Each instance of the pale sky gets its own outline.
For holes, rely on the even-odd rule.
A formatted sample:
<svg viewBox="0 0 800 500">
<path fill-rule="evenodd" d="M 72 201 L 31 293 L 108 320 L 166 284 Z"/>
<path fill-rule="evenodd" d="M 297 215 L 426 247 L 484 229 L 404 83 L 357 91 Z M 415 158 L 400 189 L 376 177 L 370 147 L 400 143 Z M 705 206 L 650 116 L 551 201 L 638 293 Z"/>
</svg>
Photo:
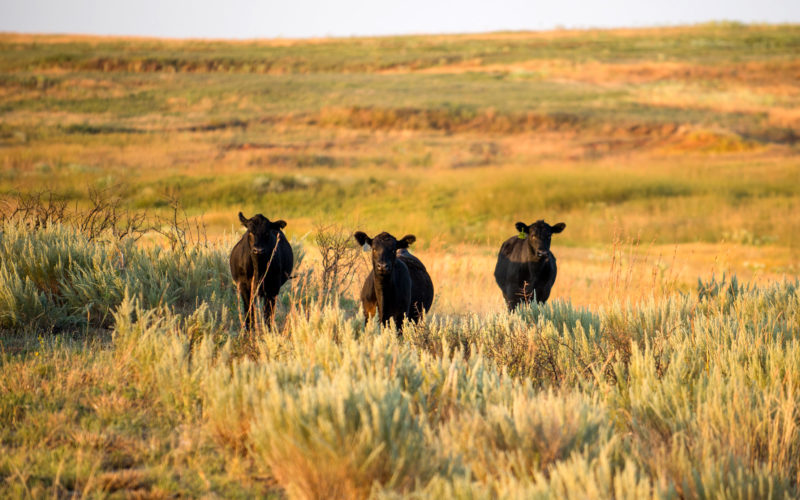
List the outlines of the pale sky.
<svg viewBox="0 0 800 500">
<path fill-rule="evenodd" d="M 0 0 L 0 32 L 92 34 L 214 38 L 285 38 L 433 33 L 450 33 L 567 28 L 663 26 L 722 20 L 752 23 L 800 23 L 800 0 L 527 0 L 263 0 Z"/>
</svg>

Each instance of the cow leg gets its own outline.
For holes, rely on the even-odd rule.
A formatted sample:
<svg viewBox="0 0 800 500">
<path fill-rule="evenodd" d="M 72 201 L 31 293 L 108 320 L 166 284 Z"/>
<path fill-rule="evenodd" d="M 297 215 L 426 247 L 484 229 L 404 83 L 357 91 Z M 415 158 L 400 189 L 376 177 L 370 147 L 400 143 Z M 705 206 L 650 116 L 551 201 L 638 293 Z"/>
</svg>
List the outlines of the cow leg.
<svg viewBox="0 0 800 500">
<path fill-rule="evenodd" d="M 238 290 L 243 303 L 245 318 L 245 326 L 246 330 L 250 330 L 250 324 L 252 313 L 252 309 L 250 288 L 246 286 L 246 284 L 239 282 L 237 285 Z"/>
<path fill-rule="evenodd" d="M 513 312 L 522 299 L 522 291 L 511 288 L 511 289 L 504 292 L 504 298 L 506 302 L 509 312 Z"/>
<path fill-rule="evenodd" d="M 512 311 L 521 304 L 529 304 L 534 299 L 534 295 L 536 295 L 538 301 L 538 290 L 535 290 L 533 286 L 530 285 L 528 281 L 524 281 L 515 291 L 509 299 L 509 310 Z"/>
<path fill-rule="evenodd" d="M 537 289 L 535 290 L 537 302 L 541 303 L 545 303 L 549 297 L 550 291 L 549 289 L 541 288 L 542 289 Z"/>
<path fill-rule="evenodd" d="M 416 323 L 418 320 L 419 315 L 418 314 L 418 310 L 417 305 L 416 303 L 412 303 L 409 308 L 407 317 L 410 322 Z"/>
<path fill-rule="evenodd" d="M 264 296 L 264 318 L 265 324 L 269 324 L 272 321 L 276 303 L 276 296 Z"/>
<path fill-rule="evenodd" d="M 508 300 L 508 304 L 509 312 L 512 312 L 517 309 L 518 306 L 522 303 L 526 302 L 523 296 L 517 295 Z"/>
<path fill-rule="evenodd" d="M 368 302 L 362 302 L 363 310 L 364 308 L 365 325 L 367 324 L 370 318 L 376 315 L 376 303 Z"/>
<path fill-rule="evenodd" d="M 404 314 L 400 314 L 393 317 L 397 331 L 398 338 L 403 336 L 403 323 L 405 316 Z"/>
</svg>

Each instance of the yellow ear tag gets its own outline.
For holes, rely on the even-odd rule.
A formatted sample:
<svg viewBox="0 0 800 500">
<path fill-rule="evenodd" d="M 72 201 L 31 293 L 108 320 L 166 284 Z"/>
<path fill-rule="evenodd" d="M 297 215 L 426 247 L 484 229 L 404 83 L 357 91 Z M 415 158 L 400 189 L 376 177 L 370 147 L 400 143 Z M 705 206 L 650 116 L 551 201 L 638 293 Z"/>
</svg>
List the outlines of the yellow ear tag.
<svg viewBox="0 0 800 500">
<path fill-rule="evenodd" d="M 520 232 L 518 235 L 518 238 L 521 239 L 526 239 L 526 234 L 524 232 Z"/>
</svg>

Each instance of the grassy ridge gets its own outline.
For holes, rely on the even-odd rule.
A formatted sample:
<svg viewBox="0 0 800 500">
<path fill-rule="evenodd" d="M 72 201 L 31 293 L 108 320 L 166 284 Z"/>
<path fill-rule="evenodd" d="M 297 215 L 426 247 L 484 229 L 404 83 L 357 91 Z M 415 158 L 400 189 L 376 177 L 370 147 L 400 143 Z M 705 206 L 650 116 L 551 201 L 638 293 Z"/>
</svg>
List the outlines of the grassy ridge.
<svg viewBox="0 0 800 500">
<path fill-rule="evenodd" d="M 3 83 L 13 97 L 2 103 L 3 112 L 62 112 L 94 115 L 111 125 L 125 124 L 134 130 L 139 117 L 146 116 L 160 130 L 167 119 L 190 121 L 186 126 L 221 126 L 228 122 L 278 121 L 300 115 L 306 121 L 361 126 L 371 125 L 373 121 L 382 128 L 455 129 L 478 118 L 484 119 L 469 128 L 491 132 L 526 131 L 552 128 L 589 129 L 608 123 L 619 126 L 677 124 L 716 126 L 751 134 L 774 126 L 768 116 L 747 110 L 714 110 L 685 106 L 680 103 L 655 103 L 647 101 L 666 92 L 669 96 L 680 91 L 658 78 L 625 86 L 608 86 L 579 81 L 565 83 L 557 70 L 551 75 L 543 68 L 543 74 L 504 71 L 445 74 L 410 73 L 390 74 L 360 73 L 321 73 L 278 75 L 238 74 L 145 74 L 90 72 L 81 71 L 60 76 L 38 77 L 30 73 L 5 78 Z M 724 73 L 690 77 L 693 85 L 682 84 L 701 99 L 711 97 L 715 86 L 729 76 Z M 761 95 L 757 88 L 743 97 L 748 102 L 766 109 L 776 104 L 790 107 L 796 104 L 796 96 Z M 797 73 L 797 67 L 778 65 L 760 71 L 764 78 L 778 78 L 779 82 Z M 327 107 L 355 110 L 336 118 L 319 112 Z M 369 121 L 357 116 L 362 107 L 378 116 Z M 679 74 L 672 76 L 680 81 L 687 78 Z M 159 121 L 151 113 L 165 115 Z M 411 119 L 403 119 L 402 114 L 411 115 Z M 485 118 L 487 108 L 493 114 Z M 190 112 L 203 110 L 202 115 Z"/>
<path fill-rule="evenodd" d="M 279 326 L 256 340 L 239 335 L 236 316 L 225 312 L 235 293 L 231 286 L 190 308 L 168 301 L 148 306 L 148 275 L 175 266 L 174 256 L 164 254 L 130 259 L 116 273 L 137 272 L 123 299 L 107 305 L 112 314 L 110 337 L 37 336 L 19 328 L 4 331 L 0 365 L 0 447 L 0 487 L 7 496 L 82 495 L 231 496 L 273 495 L 346 497 L 403 496 L 705 498 L 718 495 L 780 498 L 797 496 L 800 479 L 800 400 L 793 388 L 800 382 L 800 297 L 796 280 L 757 288 L 733 280 L 701 282 L 696 290 L 636 306 L 616 304 L 594 311 L 558 301 L 509 314 L 434 316 L 418 327 L 407 326 L 404 340 L 338 304 L 317 304 L 315 287 L 304 287 L 280 308 Z M 115 254 L 115 243 L 99 240 L 86 244 L 69 229 L 56 226 L 31 234 L 3 227 L 4 248 L 60 244 L 73 251 Z M 61 280 L 52 285 L 34 283 L 40 294 L 67 299 L 80 282 Z M 188 268 L 206 268 L 208 260 L 224 261 L 226 253 L 212 248 L 187 254 Z M 202 297 L 214 279 L 188 281 L 181 293 Z M 92 275 L 94 263 L 76 260 L 72 274 Z M 0 284 L 4 296 L 24 296 L 6 278 Z M 39 258 L 37 265 L 54 275 L 60 272 L 58 263 Z M 0 312 L 20 314 L 25 306 L 4 301 Z M 59 313 L 52 310 L 41 321 L 56 321 Z M 110 283 L 92 285 L 100 293 Z M 3 254 L 4 275 L 11 264 Z"/>
<path fill-rule="evenodd" d="M 177 193 L 192 214 L 207 213 L 214 233 L 231 227 L 219 214 L 246 210 L 277 210 L 302 235 L 321 214 L 342 222 L 354 212 L 367 224 L 387 222 L 387 207 L 397 207 L 388 220 L 447 242 L 481 243 L 502 238 L 512 217 L 550 217 L 592 222 L 567 236 L 571 244 L 610 243 L 613 219 L 625 232 L 658 242 L 773 242 L 794 246 L 797 174 L 797 27 L 715 24 L 670 29 L 380 38 L 313 41 L 180 41 L 4 35 L 0 137 L 0 192 L 48 188 L 81 203 L 90 184 L 99 187 L 122 184 L 128 205 L 160 209 L 166 192 Z"/>
<path fill-rule="evenodd" d="M 0 40 L 5 56 L 0 66 L 7 95 L 5 111 L 54 111 L 108 113 L 121 119 L 154 112 L 175 113 L 174 99 L 183 99 L 188 107 L 205 98 L 213 102 L 204 112 L 211 119 L 231 115 L 231 104 L 247 100 L 247 107 L 237 106 L 239 117 L 318 111 L 324 105 L 441 110 L 446 114 L 475 114 L 488 107 L 503 113 L 535 111 L 542 113 L 565 113 L 580 121 L 696 123 L 704 125 L 732 122 L 738 129 L 763 127 L 763 118 L 738 113 L 699 113 L 683 106 L 655 106 L 640 102 L 637 94 L 662 92 L 671 81 L 695 84 L 693 92 L 703 92 L 733 82 L 757 89 L 796 80 L 797 66 L 795 56 L 800 43 L 797 26 L 753 26 L 716 24 L 685 28 L 654 30 L 569 32 L 550 34 L 526 33 L 439 37 L 407 37 L 329 40 L 320 42 L 252 43 L 31 37 L 8 35 Z M 626 85 L 596 85 L 609 70 L 618 74 L 605 76 Z M 652 62 L 661 67 L 638 66 Z"/>
<path fill-rule="evenodd" d="M 797 27 L 714 24 L 686 28 L 294 41 L 180 41 L 3 35 L 4 57 L 0 85 L 0 193 L 49 189 L 82 204 L 88 187 L 120 186 L 129 207 L 163 209 L 166 193 L 177 194 L 192 215 L 205 215 L 214 235 L 228 229 L 237 210 L 274 211 L 276 216 L 292 219 L 290 229 L 303 235 L 321 216 L 351 225 L 354 213 L 363 224 L 397 226 L 446 243 L 500 241 L 517 218 L 557 218 L 573 220 L 566 243 L 585 246 L 611 243 L 615 229 L 659 243 L 730 242 L 796 246 L 797 150 Z"/>
<path fill-rule="evenodd" d="M 532 59 L 561 58 L 572 61 L 629 61 L 659 55 L 660 60 L 711 62 L 739 61 L 744 56 L 760 60 L 779 59 L 793 56 L 799 47 L 800 32 L 796 26 L 743 25 L 736 23 L 712 23 L 691 27 L 658 29 L 571 31 L 548 33 L 502 33 L 486 35 L 417 36 L 321 40 L 310 43 L 289 40 L 237 42 L 215 41 L 164 41 L 153 39 L 107 39 L 92 37 L 42 37 L 45 43 L 20 35 L 12 35 L 0 45 L 7 54 L 0 69 L 6 71 L 60 68 L 73 70 L 138 71 L 234 72 L 274 73 L 367 72 L 400 68 L 422 69 L 466 61 L 478 61 L 482 64 L 510 63 Z"/>
</svg>

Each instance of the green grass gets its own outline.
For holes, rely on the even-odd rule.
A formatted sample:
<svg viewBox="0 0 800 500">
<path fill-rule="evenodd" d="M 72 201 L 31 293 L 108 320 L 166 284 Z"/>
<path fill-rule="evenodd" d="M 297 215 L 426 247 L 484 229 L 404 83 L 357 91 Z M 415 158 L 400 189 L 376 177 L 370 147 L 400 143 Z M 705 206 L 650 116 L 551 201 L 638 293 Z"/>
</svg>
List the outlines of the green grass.
<svg viewBox="0 0 800 500">
<path fill-rule="evenodd" d="M 752 234 L 754 240 L 789 246 L 796 244 L 798 225 L 793 213 L 797 210 L 800 185 L 796 182 L 798 166 L 796 160 L 768 161 L 733 160 L 721 165 L 705 165 L 703 159 L 683 160 L 674 167 L 670 161 L 650 163 L 647 169 L 597 160 L 567 167 L 551 162 L 540 165 L 508 167 L 498 171 L 493 165 L 423 172 L 426 166 L 372 169 L 359 158 L 333 157 L 345 165 L 324 164 L 333 160 L 289 152 L 288 169 L 260 171 L 259 165 L 222 176 L 211 171 L 202 173 L 186 171 L 181 165 L 144 179 L 125 166 L 105 167 L 75 163 L 50 164 L 30 159 L 21 160 L 25 166 L 5 172 L 5 196 L 11 196 L 20 184 L 39 178 L 46 179 L 37 189 L 54 189 L 66 199 L 80 201 L 87 195 L 86 185 L 103 188 L 120 184 L 119 194 L 135 209 L 165 210 L 168 204 L 165 193 L 174 192 L 191 214 L 230 213 L 225 229 L 235 222 L 236 211 L 271 213 L 290 222 L 289 232 L 299 236 L 310 228 L 310 221 L 332 219 L 379 230 L 414 232 L 426 242 L 436 239 L 446 242 L 479 243 L 499 241 L 513 233 L 513 224 L 520 219 L 565 220 L 570 229 L 558 238 L 561 244 L 580 245 L 609 243 L 616 230 L 639 235 L 649 242 L 678 243 L 731 241 L 729 235 L 742 231 Z M 105 136 L 93 134 L 87 142 L 109 147 Z M 413 162 L 416 153 L 408 149 L 397 163 Z M 465 156 L 463 161 L 481 162 L 482 152 Z M 436 155 L 428 162 L 451 161 L 446 155 Z M 294 167 L 308 161 L 312 167 Z"/>
<path fill-rule="evenodd" d="M 0 45 L 5 55 L 0 71 L 27 70 L 54 67 L 74 69 L 133 69 L 137 63 L 140 69 L 161 70 L 229 72 L 360 72 L 399 67 L 426 68 L 467 60 L 480 59 L 482 64 L 503 63 L 534 59 L 562 58 L 572 61 L 627 61 L 657 56 L 662 60 L 714 61 L 750 58 L 778 59 L 792 56 L 800 46 L 798 28 L 792 25 L 777 26 L 729 24 L 724 23 L 665 30 L 657 38 L 644 31 L 621 37 L 612 31 L 569 32 L 555 38 L 502 36 L 488 39 L 470 36 L 357 38 L 332 40 L 317 44 L 270 45 L 257 42 L 230 43 L 209 41 L 112 40 L 84 41 L 74 37 L 70 42 L 51 45 L 33 42 L 5 42 Z"/>
<path fill-rule="evenodd" d="M 611 243 L 616 229 L 657 243 L 724 242 L 741 233 L 746 241 L 796 246 L 797 162 L 796 82 L 790 79 L 797 65 L 798 27 L 718 23 L 679 28 L 419 37 L 360 38 L 291 43 L 202 41 L 125 40 L 106 38 L 1 36 L 5 56 L 0 67 L 0 194 L 50 189 L 71 201 L 85 204 L 87 187 L 119 186 L 128 207 L 163 210 L 166 192 L 177 193 L 191 215 L 214 214 L 212 233 L 230 229 L 220 215 L 253 210 L 290 219 L 290 230 L 303 234 L 319 218 L 408 232 L 450 243 L 498 242 L 517 219 L 563 219 L 570 224 L 563 243 L 586 246 Z M 467 71 L 443 72 L 445 66 L 462 63 Z"/>
<path fill-rule="evenodd" d="M 186 113 L 175 113 L 169 103 L 169 99 L 183 99 L 190 107 L 204 99 L 211 100 L 210 109 L 204 110 L 203 121 L 188 117 L 190 126 L 238 119 L 252 126 L 260 121 L 279 120 L 287 114 L 346 125 L 366 127 L 374 122 L 360 123 L 356 117 L 360 109 L 377 116 L 378 128 L 414 128 L 429 129 L 466 127 L 491 109 L 491 117 L 471 127 L 515 131 L 537 130 L 542 126 L 528 116 L 562 118 L 570 128 L 592 129 L 607 122 L 621 127 L 642 122 L 649 125 L 688 123 L 704 126 L 720 126 L 740 131 L 765 127 L 765 116 L 758 114 L 699 110 L 642 103 L 633 99 L 633 92 L 648 92 L 656 85 L 648 84 L 619 88 L 577 82 L 521 80 L 509 74 L 472 73 L 456 75 L 401 74 L 397 75 L 313 73 L 296 75 L 181 74 L 164 79 L 159 75 L 123 75 L 110 74 L 112 86 L 106 90 L 86 90 L 65 79 L 62 84 L 41 93 L 3 103 L 3 112 L 61 112 L 95 114 L 112 124 L 122 123 L 135 130 L 131 120 L 154 113 L 186 119 Z M 97 73 L 75 73 L 74 78 L 97 79 Z M 329 108 L 344 111 L 338 116 L 320 112 Z M 239 109 L 237 102 L 247 102 L 247 108 Z M 355 113 L 344 113 L 354 107 Z M 407 117 L 420 116 L 414 121 Z"/>
<path fill-rule="evenodd" d="M 315 113 L 325 106 L 428 110 L 474 114 L 490 107 L 502 114 L 565 113 L 587 123 L 672 122 L 759 128 L 764 117 L 717 112 L 711 114 L 674 107 L 644 105 L 631 99 L 631 90 L 657 89 L 664 81 L 612 86 L 566 81 L 546 66 L 526 72 L 505 70 L 456 74 L 381 74 L 376 72 L 388 68 L 422 69 L 468 61 L 483 65 L 503 65 L 529 61 L 556 61 L 563 65 L 594 63 L 684 62 L 712 70 L 711 74 L 669 76 L 681 80 L 693 79 L 712 88 L 719 86 L 721 75 L 762 84 L 763 79 L 735 66 L 751 61 L 777 66 L 792 62 L 800 44 L 798 26 L 741 26 L 714 24 L 649 32 L 643 30 L 626 35 L 613 31 L 572 32 L 553 36 L 510 35 L 349 39 L 275 46 L 263 43 L 97 39 L 90 42 L 75 38 L 56 43 L 8 39 L 0 40 L 4 54 L 0 84 L 12 94 L 3 101 L 3 111 L 60 111 L 99 114 L 123 120 L 151 113 L 173 114 L 167 103 L 170 98 L 182 98 L 190 105 L 206 98 L 213 100 L 212 108 L 204 110 L 209 118 L 235 117 L 248 121 L 256 117 L 294 113 Z M 230 100 L 248 99 L 246 110 L 231 112 Z M 90 89 L 74 83 L 83 80 L 99 80 L 105 84 Z"/>
</svg>

